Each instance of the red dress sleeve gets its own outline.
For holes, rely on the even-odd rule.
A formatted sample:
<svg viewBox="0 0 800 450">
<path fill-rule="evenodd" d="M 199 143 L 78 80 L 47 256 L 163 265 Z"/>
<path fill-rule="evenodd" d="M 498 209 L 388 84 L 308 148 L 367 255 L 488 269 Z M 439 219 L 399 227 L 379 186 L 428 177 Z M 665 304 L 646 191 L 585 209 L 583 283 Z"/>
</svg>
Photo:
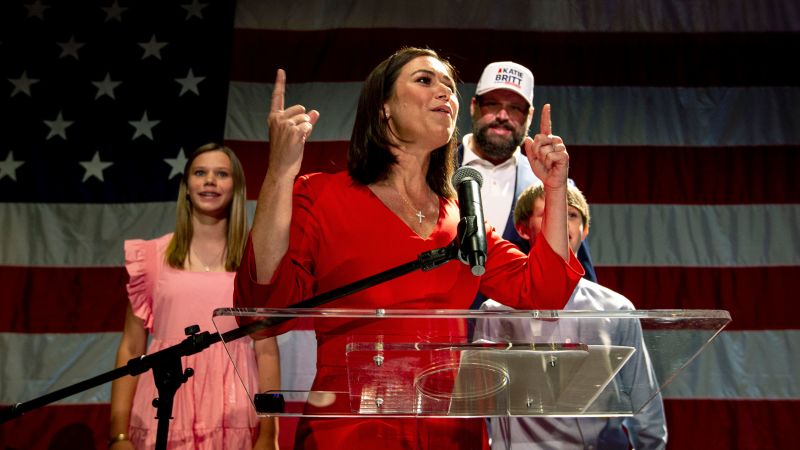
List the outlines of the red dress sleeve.
<svg viewBox="0 0 800 450">
<path fill-rule="evenodd" d="M 488 250 L 486 272 L 481 279 L 480 291 L 484 295 L 508 306 L 518 309 L 556 310 L 564 307 L 584 273 L 584 269 L 571 250 L 568 263 L 551 248 L 542 235 L 537 236 L 528 256 L 511 243 L 502 239 L 491 226 L 487 226 L 487 246 Z"/>
<path fill-rule="evenodd" d="M 303 176 L 297 180 L 294 187 L 292 221 L 289 248 L 268 283 L 259 283 L 257 280 L 256 263 L 251 235 L 248 239 L 241 264 L 236 274 L 234 288 L 234 306 L 239 307 L 256 308 L 260 307 L 283 308 L 314 295 L 315 285 L 313 274 L 314 253 L 317 249 L 317 229 L 311 209 L 314 203 L 314 193 L 308 181 L 308 176 Z"/>
</svg>

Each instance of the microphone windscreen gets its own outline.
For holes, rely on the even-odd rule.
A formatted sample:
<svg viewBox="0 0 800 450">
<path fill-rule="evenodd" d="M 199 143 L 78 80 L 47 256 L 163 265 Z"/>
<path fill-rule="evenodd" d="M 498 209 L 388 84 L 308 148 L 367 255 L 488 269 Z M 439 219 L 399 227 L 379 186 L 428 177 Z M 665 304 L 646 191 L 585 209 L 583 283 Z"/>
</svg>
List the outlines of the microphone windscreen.
<svg viewBox="0 0 800 450">
<path fill-rule="evenodd" d="M 482 175 L 475 169 L 470 167 L 462 166 L 456 170 L 452 178 L 452 185 L 457 188 L 464 180 L 469 179 L 474 179 L 481 187 L 483 182 Z"/>
</svg>

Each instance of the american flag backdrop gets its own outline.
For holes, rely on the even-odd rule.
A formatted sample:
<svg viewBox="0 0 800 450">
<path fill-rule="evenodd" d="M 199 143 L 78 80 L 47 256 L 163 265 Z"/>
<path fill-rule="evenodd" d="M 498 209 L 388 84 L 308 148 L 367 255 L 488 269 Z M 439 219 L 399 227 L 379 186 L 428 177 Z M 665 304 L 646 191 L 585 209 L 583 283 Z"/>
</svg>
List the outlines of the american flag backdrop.
<svg viewBox="0 0 800 450">
<path fill-rule="evenodd" d="M 174 198 L 185 156 L 204 142 L 224 140 L 241 157 L 247 172 L 249 197 L 254 200 L 267 165 L 268 146 L 265 121 L 276 68 L 287 69 L 287 104 L 301 103 L 322 113 L 306 149 L 304 172 L 343 170 L 360 85 L 372 67 L 402 45 L 430 46 L 454 62 L 461 77 L 460 133 L 469 133 L 469 101 L 482 68 L 490 61 L 513 60 L 531 68 L 536 78 L 534 105 L 552 104 L 554 132 L 564 138 L 571 156 L 571 175 L 592 205 L 591 247 L 600 283 L 627 295 L 639 309 L 726 309 L 734 321 L 664 392 L 671 448 L 780 449 L 795 447 L 795 420 L 800 414 L 800 311 L 791 287 L 800 277 L 800 97 L 800 5 L 791 0 L 582 0 L 435 0 L 429 1 L 299 0 L 290 2 L 255 0 L 83 1 L 28 0 L 0 2 L 0 373 L 0 404 L 23 402 L 112 369 L 127 300 L 121 247 L 123 239 L 156 237 L 174 228 Z M 0 426 L 0 449 L 105 447 L 110 385 L 74 396 Z M 284 381 L 291 382 L 291 361 L 309 350 L 284 348 Z M 292 440 L 288 420 L 281 441 Z"/>
</svg>

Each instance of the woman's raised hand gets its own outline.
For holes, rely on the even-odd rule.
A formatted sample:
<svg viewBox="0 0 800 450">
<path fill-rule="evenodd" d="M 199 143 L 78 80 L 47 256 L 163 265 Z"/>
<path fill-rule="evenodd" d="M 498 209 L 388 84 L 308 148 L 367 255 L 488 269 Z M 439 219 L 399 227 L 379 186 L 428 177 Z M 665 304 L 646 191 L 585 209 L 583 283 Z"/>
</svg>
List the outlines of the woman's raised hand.
<svg viewBox="0 0 800 450">
<path fill-rule="evenodd" d="M 276 77 L 268 120 L 270 145 L 269 170 L 274 173 L 289 177 L 293 180 L 299 172 L 303 156 L 304 144 L 312 132 L 315 124 L 319 117 L 319 112 L 312 110 L 306 113 L 306 108 L 301 105 L 294 105 L 284 109 L 286 82 L 286 72 L 282 69 L 278 69 Z"/>
</svg>

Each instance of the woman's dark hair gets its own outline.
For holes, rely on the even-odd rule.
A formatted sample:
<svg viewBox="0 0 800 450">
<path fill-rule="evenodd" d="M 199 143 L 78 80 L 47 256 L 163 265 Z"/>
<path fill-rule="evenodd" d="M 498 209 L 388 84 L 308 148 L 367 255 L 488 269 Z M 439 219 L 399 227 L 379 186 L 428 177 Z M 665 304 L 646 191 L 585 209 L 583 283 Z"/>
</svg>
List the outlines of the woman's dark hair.
<svg viewBox="0 0 800 450">
<path fill-rule="evenodd" d="M 455 82 L 456 76 L 454 67 L 446 60 L 430 49 L 411 47 L 403 47 L 379 64 L 370 74 L 364 82 L 360 96 L 348 154 L 348 168 L 350 176 L 357 182 L 366 185 L 385 179 L 391 166 L 398 161 L 389 149 L 392 143 L 392 133 L 383 112 L 384 105 L 393 94 L 395 83 L 403 67 L 412 60 L 418 57 L 427 56 L 435 58 L 445 65 Z M 450 181 L 455 168 L 455 153 L 458 140 L 456 131 L 445 145 L 433 151 L 426 176 L 428 184 L 436 194 L 451 199 L 454 194 Z"/>
</svg>

